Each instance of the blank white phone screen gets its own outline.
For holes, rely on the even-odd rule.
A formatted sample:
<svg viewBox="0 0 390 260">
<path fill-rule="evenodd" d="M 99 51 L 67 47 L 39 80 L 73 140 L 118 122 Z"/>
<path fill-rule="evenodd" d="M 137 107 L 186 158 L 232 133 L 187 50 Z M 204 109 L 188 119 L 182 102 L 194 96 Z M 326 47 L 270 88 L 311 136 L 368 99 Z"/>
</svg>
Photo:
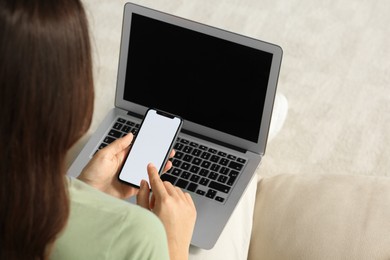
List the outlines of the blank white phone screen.
<svg viewBox="0 0 390 260">
<path fill-rule="evenodd" d="M 181 125 L 181 119 L 176 117 L 171 118 L 163 115 L 158 114 L 155 110 L 149 110 L 143 121 L 140 129 L 135 139 L 125 163 L 122 168 L 119 178 L 124 181 L 139 187 L 142 178 L 143 179 L 149 182 L 147 171 L 147 165 L 153 162 L 160 174 L 165 166 L 163 165 L 174 142 Z"/>
</svg>

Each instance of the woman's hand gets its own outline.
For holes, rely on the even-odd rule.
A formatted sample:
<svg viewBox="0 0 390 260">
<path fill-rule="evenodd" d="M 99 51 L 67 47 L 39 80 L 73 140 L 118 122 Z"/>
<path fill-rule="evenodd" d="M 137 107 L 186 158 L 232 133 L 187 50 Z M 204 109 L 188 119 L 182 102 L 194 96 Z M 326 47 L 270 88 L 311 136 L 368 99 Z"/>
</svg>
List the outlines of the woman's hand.
<svg viewBox="0 0 390 260">
<path fill-rule="evenodd" d="M 97 152 L 85 167 L 81 173 L 77 178 L 94 187 L 106 193 L 118 198 L 123 199 L 128 198 L 134 195 L 138 192 L 138 189 L 119 181 L 117 177 L 118 172 L 120 169 L 126 155 L 128 153 L 129 147 L 133 139 L 133 134 L 130 133 L 125 136 L 116 140 L 112 143 Z"/>
<path fill-rule="evenodd" d="M 130 145 L 133 139 L 133 134 L 131 132 L 125 136 L 116 140 L 96 153 L 77 178 L 94 187 L 108 194 L 121 199 L 126 199 L 138 193 L 138 189 L 118 180 L 119 171 L 129 150 Z M 164 172 L 168 171 L 172 166 L 172 162 L 168 160 L 167 164 L 165 165 Z M 175 152 L 173 149 L 169 157 L 174 157 Z"/>
<path fill-rule="evenodd" d="M 159 217 L 163 224 L 167 233 L 168 242 L 171 259 L 188 259 L 188 253 L 191 240 L 196 219 L 196 209 L 190 194 L 182 191 L 179 187 L 175 187 L 168 181 L 163 182 L 158 174 L 157 170 L 153 164 L 149 164 L 147 170 L 152 191 L 152 196 L 150 196 L 150 190 L 147 181 L 141 180 L 140 189 L 137 196 L 137 204 L 152 211 Z"/>
</svg>

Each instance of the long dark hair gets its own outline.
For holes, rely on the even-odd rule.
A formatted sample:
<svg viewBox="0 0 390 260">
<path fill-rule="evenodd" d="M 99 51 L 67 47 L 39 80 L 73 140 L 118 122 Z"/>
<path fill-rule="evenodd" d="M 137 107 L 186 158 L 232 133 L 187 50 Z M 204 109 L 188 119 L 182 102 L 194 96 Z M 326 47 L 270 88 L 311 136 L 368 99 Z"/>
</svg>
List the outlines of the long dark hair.
<svg viewBox="0 0 390 260">
<path fill-rule="evenodd" d="M 94 98 L 90 41 L 86 14 L 81 2 L 77 0 L 0 0 L 0 167 L 0 259 L 46 259 L 55 240 L 66 224 L 69 213 L 69 202 L 65 179 L 65 162 L 67 150 L 89 129 L 92 116 Z"/>
</svg>

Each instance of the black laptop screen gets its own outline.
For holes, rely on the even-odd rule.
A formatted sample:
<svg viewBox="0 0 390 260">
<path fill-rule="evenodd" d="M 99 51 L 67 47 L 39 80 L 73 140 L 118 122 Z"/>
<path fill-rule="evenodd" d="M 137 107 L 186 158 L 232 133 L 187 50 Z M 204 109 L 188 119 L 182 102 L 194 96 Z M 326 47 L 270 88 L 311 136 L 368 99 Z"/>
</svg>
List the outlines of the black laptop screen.
<svg viewBox="0 0 390 260">
<path fill-rule="evenodd" d="M 251 141 L 257 142 L 271 66 L 272 54 L 222 39 L 136 14 L 132 14 L 132 19 L 125 84 L 124 99 L 148 107 L 155 107 L 178 115 L 187 120 Z"/>
</svg>

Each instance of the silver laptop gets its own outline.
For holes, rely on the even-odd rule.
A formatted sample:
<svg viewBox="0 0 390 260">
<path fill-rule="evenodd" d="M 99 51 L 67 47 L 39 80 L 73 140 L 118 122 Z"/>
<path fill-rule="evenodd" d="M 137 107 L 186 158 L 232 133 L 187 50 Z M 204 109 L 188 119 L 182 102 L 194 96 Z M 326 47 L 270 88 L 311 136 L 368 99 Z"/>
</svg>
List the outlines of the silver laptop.
<svg viewBox="0 0 390 260">
<path fill-rule="evenodd" d="M 163 179 L 189 192 L 193 198 L 197 209 L 197 219 L 191 244 L 204 249 L 210 249 L 214 246 L 232 213 L 255 173 L 265 152 L 282 56 L 282 49 L 277 45 L 244 36 L 131 3 L 127 3 L 124 7 L 123 23 L 115 101 L 115 105 L 86 144 L 69 169 L 68 175 L 77 176 L 96 152 L 116 139 L 130 132 L 135 134 L 147 109 L 152 107 L 181 116 L 184 120 L 183 127 L 175 144 L 176 156 L 172 158 L 173 168 L 167 173 L 162 175 Z M 134 197 L 128 201 L 134 203 Z"/>
</svg>

